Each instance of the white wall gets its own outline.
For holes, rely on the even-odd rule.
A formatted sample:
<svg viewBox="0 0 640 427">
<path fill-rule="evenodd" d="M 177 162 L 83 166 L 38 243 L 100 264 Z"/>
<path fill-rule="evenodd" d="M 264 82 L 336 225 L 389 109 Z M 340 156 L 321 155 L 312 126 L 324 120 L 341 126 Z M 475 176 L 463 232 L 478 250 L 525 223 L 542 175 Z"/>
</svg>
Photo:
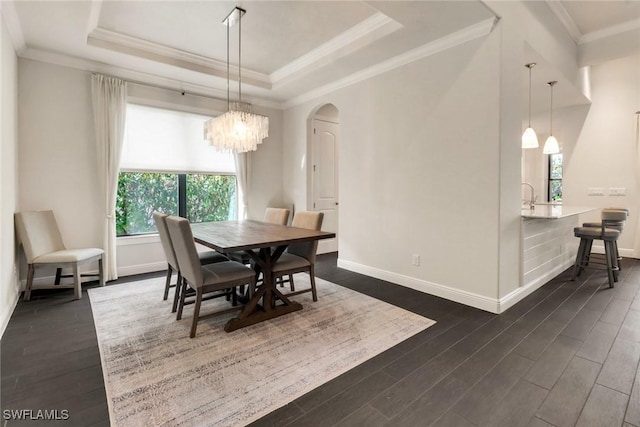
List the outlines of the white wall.
<svg viewBox="0 0 640 427">
<path fill-rule="evenodd" d="M 520 135 L 525 102 L 522 94 L 526 43 L 556 66 L 569 82 L 578 84 L 577 47 L 546 4 L 527 4 L 508 2 L 488 2 L 502 17 L 492 34 L 332 93 L 285 111 L 284 183 L 286 199 L 306 209 L 306 120 L 315 107 L 331 102 L 340 110 L 341 135 L 340 158 L 340 242 L 339 265 L 358 271 L 491 311 L 499 311 L 501 299 L 510 300 L 521 285 L 520 187 L 521 169 Z M 422 262 L 419 267 L 411 266 L 411 254 L 420 254 Z"/>
<path fill-rule="evenodd" d="M 637 145 L 636 111 L 640 110 L 640 54 L 630 56 L 591 66 L 592 104 L 587 114 L 581 131 L 574 144 L 564 147 L 570 154 L 566 156 L 565 163 L 564 191 L 567 204 L 602 207 L 617 206 L 628 207 L 632 212 L 618 243 L 622 255 L 640 258 L 640 228 L 638 223 L 640 214 L 640 190 L 639 185 L 640 163 Z M 599 187 L 605 189 L 605 196 L 589 196 L 586 191 L 590 187 Z M 609 196 L 609 188 L 626 187 L 627 196 Z M 587 219 L 592 220 L 600 219 L 597 212 Z"/>
<path fill-rule="evenodd" d="M 17 124 L 17 88 L 18 84 L 17 71 L 17 57 L 3 20 L 0 18 L 0 42 L 1 46 L 0 61 L 0 138 L 0 198 L 1 202 L 0 217 L 0 336 L 3 334 L 17 301 L 19 290 L 16 271 L 14 225 L 13 216 L 16 210 L 17 202 L 18 171 L 17 162 L 17 143 L 18 139 Z"/>
<path fill-rule="evenodd" d="M 296 204 L 297 209 L 306 208 L 306 125 L 308 116 L 317 106 L 330 102 L 340 110 L 340 205 L 339 256 L 341 265 L 433 293 L 446 288 L 473 298 L 496 298 L 498 253 L 499 141 L 498 113 L 499 101 L 499 69 L 500 35 L 493 34 L 486 38 L 468 43 L 340 90 L 318 100 L 285 111 L 284 181 L 286 198 Z M 417 267 L 411 265 L 412 253 L 421 255 L 421 265 Z"/>
<path fill-rule="evenodd" d="M 38 209 L 54 209 L 65 241 L 69 247 L 101 246 L 101 222 L 99 217 L 94 134 L 89 72 L 21 58 L 18 65 L 20 74 L 19 85 L 20 133 L 19 156 L 20 173 L 19 204 L 21 210 Z M 280 204 L 282 200 L 281 112 L 257 107 L 255 111 L 270 117 L 270 136 L 253 155 L 253 176 L 251 184 L 249 217 L 261 218 L 266 206 Z M 125 275 L 162 269 L 167 265 L 157 237 L 145 237 L 140 239 L 123 239 L 124 243 L 119 244 L 117 260 L 120 274 Z M 196 111 L 218 111 L 220 101 L 191 95 L 183 96 L 176 92 L 142 88 L 138 85 L 130 85 L 134 97 L 148 97 L 160 105 Z"/>
</svg>

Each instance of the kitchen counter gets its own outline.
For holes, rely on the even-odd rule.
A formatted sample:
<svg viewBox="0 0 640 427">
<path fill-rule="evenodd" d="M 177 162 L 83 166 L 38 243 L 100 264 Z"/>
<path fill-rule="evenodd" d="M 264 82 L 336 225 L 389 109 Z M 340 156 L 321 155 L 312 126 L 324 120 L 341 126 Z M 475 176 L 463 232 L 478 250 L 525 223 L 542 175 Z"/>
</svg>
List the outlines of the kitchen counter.
<svg viewBox="0 0 640 427">
<path fill-rule="evenodd" d="M 521 295 L 527 295 L 570 267 L 574 262 L 578 247 L 579 239 L 574 236 L 573 229 L 581 224 L 580 214 L 601 210 L 599 208 L 552 204 L 535 205 L 533 210 L 524 207 L 521 212 L 521 241 L 522 245 L 521 272 Z"/>
<path fill-rule="evenodd" d="M 594 211 L 601 208 L 575 206 L 571 206 L 547 204 L 543 204 L 541 205 L 535 205 L 534 209 L 522 208 L 521 215 L 523 218 L 550 219 L 559 219 Z"/>
</svg>

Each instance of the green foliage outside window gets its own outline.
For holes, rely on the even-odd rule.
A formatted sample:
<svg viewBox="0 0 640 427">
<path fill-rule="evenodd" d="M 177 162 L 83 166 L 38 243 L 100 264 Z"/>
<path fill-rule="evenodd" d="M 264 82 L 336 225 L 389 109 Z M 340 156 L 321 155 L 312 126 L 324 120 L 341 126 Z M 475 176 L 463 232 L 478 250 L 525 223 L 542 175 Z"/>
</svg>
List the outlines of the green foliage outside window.
<svg viewBox="0 0 640 427">
<path fill-rule="evenodd" d="M 186 178 L 186 193 L 187 197 L 186 204 L 186 217 L 193 223 L 212 221 L 222 221 L 235 218 L 235 211 L 236 177 L 228 175 L 219 175 L 189 174 Z"/>
<path fill-rule="evenodd" d="M 116 204 L 116 235 L 121 236 L 157 232 L 152 214 L 157 211 L 172 215 L 180 214 L 187 217 L 191 222 L 218 221 L 232 219 L 236 217 L 236 176 L 193 174 L 186 175 L 186 189 L 181 188 L 177 174 L 135 172 L 120 172 L 119 177 Z M 186 206 L 179 208 L 179 195 L 182 191 L 186 192 Z"/>
<path fill-rule="evenodd" d="M 562 201 L 562 189 L 563 167 L 563 157 L 562 153 L 550 155 L 549 160 L 549 201 L 559 202 Z"/>
</svg>

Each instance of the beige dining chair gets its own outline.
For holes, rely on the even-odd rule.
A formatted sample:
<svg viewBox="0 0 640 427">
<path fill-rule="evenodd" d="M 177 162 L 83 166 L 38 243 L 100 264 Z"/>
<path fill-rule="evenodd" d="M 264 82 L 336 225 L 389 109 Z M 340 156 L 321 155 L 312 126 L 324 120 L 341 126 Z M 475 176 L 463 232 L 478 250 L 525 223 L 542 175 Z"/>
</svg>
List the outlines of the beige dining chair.
<svg viewBox="0 0 640 427">
<path fill-rule="evenodd" d="M 185 297 L 188 286 L 196 292 L 192 325 L 190 332 L 190 338 L 195 337 L 198 322 L 203 319 L 231 312 L 242 308 L 242 306 L 233 307 L 203 316 L 199 315 L 204 294 L 217 292 L 219 296 L 227 295 L 231 292 L 236 293 L 236 287 L 247 285 L 252 289 L 255 285 L 255 275 L 252 269 L 240 263 L 229 261 L 220 262 L 203 266 L 200 262 L 196 248 L 190 224 L 185 218 L 170 216 L 165 219 L 171 239 L 182 278 L 182 286 L 177 316 L 178 321 L 182 318 L 183 309 L 185 304 Z"/>
<path fill-rule="evenodd" d="M 313 301 L 317 301 L 317 294 L 315 280 L 315 263 L 318 241 L 297 243 L 289 245 L 287 249 L 276 262 L 273 268 L 273 280 L 281 284 L 289 283 L 291 292 L 286 295 L 295 295 L 311 291 L 313 297 Z M 320 230 L 322 226 L 323 216 L 323 212 L 307 211 L 295 212 L 291 226 L 313 230 Z M 296 291 L 293 279 L 293 274 L 304 271 L 309 272 L 311 287 L 307 289 Z M 283 278 L 288 275 L 288 279 Z"/>
<path fill-rule="evenodd" d="M 267 207 L 262 221 L 270 224 L 287 225 L 290 213 L 290 209 Z M 228 253 L 227 255 L 229 259 L 246 264 L 251 264 L 251 257 L 243 251 Z"/>
<path fill-rule="evenodd" d="M 100 285 L 104 287 L 103 260 L 104 250 L 97 248 L 66 249 L 54 213 L 50 210 L 43 211 L 29 211 L 14 213 L 17 236 L 24 250 L 28 266 L 27 279 L 24 295 L 24 300 L 29 301 L 33 289 L 74 288 L 74 299 L 82 298 L 81 277 L 88 276 L 98 276 Z M 36 267 L 56 267 L 56 273 L 54 285 L 33 287 L 33 280 Z M 98 261 L 98 274 L 80 274 L 79 265 Z M 61 277 L 73 277 L 74 285 L 60 285 Z M 62 268 L 72 268 L 73 275 L 62 275 Z"/>
<path fill-rule="evenodd" d="M 163 300 L 167 300 L 170 288 L 175 287 L 174 298 L 172 306 L 172 313 L 176 312 L 179 299 L 181 275 L 173 246 L 166 222 L 167 214 L 155 211 L 153 216 L 167 261 L 167 272 Z M 198 256 L 202 265 L 210 264 L 218 262 L 228 261 L 227 257 L 215 251 L 206 251 L 204 252 L 199 252 Z M 173 272 L 177 272 L 177 277 L 176 284 L 171 285 L 171 280 Z"/>
</svg>

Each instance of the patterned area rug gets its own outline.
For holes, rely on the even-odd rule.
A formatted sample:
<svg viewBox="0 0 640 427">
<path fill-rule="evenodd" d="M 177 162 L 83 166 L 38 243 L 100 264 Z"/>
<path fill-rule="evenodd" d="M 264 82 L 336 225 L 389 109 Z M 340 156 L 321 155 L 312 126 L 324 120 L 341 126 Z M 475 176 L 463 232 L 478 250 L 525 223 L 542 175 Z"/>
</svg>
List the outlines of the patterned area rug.
<svg viewBox="0 0 640 427">
<path fill-rule="evenodd" d="M 294 297 L 305 309 L 230 333 L 224 333 L 223 326 L 232 315 L 216 317 L 200 321 L 195 339 L 188 338 L 193 306 L 186 306 L 182 321 L 176 321 L 171 311 L 171 301 L 162 301 L 164 279 L 158 278 L 89 290 L 100 350 L 112 426 L 242 426 L 260 418 L 435 323 L 431 320 L 321 279 L 317 280 L 319 302 L 312 302 L 310 292 Z M 205 314 L 217 304 L 229 304 L 221 299 L 203 302 L 201 313 Z M 307 275 L 297 275 L 296 288 L 302 289 L 309 284 Z"/>
</svg>

